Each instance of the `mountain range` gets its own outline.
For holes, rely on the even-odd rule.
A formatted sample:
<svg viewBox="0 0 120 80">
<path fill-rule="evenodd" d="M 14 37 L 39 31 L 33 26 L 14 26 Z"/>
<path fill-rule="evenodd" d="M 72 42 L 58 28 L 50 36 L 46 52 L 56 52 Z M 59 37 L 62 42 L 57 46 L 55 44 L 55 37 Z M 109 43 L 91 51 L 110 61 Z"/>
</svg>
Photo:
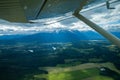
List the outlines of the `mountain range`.
<svg viewBox="0 0 120 80">
<path fill-rule="evenodd" d="M 34 42 L 45 43 L 60 42 L 76 42 L 82 40 L 106 40 L 105 38 L 98 33 L 94 31 L 85 31 L 71 30 L 72 31 L 68 30 L 59 30 L 61 31 L 46 32 L 42 32 L 34 34 L 28 35 L 12 35 L 0 36 L 0 43 L 2 40 L 3 44 L 5 42 L 11 42 L 9 41 L 16 42 L 24 42 L 26 43 L 31 42 L 29 43 Z M 113 34 L 120 38 L 120 32 L 112 32 L 112 34 Z"/>
</svg>

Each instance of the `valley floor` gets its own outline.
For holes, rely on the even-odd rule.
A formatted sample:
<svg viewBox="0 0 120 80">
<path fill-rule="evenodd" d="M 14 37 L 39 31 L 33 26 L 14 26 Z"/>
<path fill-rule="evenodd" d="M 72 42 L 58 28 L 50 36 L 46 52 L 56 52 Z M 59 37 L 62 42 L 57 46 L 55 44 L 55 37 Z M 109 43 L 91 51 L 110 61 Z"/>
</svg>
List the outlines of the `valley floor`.
<svg viewBox="0 0 120 80">
<path fill-rule="evenodd" d="M 19 42 L 15 44 L 0 44 L 0 80 L 120 80 L 120 50 L 117 46 L 113 45 L 106 41 L 97 40 L 93 40 L 91 41 L 82 41 L 71 43 L 72 42 L 64 43 L 36 43 L 38 42 L 32 43 L 21 43 Z"/>
</svg>

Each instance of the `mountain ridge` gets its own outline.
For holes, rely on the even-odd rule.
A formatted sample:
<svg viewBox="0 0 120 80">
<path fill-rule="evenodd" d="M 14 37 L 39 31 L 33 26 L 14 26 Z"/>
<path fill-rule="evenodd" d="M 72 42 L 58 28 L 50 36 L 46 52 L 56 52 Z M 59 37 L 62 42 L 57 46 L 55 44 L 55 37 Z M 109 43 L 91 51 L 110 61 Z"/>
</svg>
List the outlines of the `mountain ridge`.
<svg viewBox="0 0 120 80">
<path fill-rule="evenodd" d="M 32 42 L 47 43 L 58 42 L 76 42 L 82 40 L 106 40 L 105 38 L 98 33 L 93 31 L 85 31 L 71 30 L 59 30 L 61 31 L 46 32 L 42 32 L 34 34 L 28 35 L 14 35 L 12 36 L 11 34 L 11 39 L 9 35 L 9 39 L 7 36 L 7 38 L 5 37 L 2 39 L 0 36 L 0 40 L 5 40 L 8 41 L 6 40 L 10 41 L 9 40 L 17 42 L 23 42 L 27 43 Z M 120 32 L 112 32 L 112 34 L 116 35 L 116 36 L 120 37 Z"/>
</svg>

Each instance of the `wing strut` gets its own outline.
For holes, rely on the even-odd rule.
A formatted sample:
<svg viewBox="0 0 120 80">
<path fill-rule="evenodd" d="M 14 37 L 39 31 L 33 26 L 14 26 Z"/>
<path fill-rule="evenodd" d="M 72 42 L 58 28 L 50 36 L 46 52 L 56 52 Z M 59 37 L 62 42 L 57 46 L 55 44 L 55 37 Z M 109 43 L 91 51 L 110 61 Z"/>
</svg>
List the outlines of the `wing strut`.
<svg viewBox="0 0 120 80">
<path fill-rule="evenodd" d="M 45 5 L 47 2 L 47 0 L 44 0 L 43 4 L 36 16 L 35 18 L 37 19 L 39 15 L 43 9 Z"/>
<path fill-rule="evenodd" d="M 74 16 L 81 20 L 89 26 L 99 33 L 110 41 L 114 44 L 118 46 L 120 49 L 120 39 L 108 32 L 96 24 L 89 20 L 85 17 L 80 14 L 79 13 L 79 9 L 77 9 L 73 14 Z"/>
</svg>

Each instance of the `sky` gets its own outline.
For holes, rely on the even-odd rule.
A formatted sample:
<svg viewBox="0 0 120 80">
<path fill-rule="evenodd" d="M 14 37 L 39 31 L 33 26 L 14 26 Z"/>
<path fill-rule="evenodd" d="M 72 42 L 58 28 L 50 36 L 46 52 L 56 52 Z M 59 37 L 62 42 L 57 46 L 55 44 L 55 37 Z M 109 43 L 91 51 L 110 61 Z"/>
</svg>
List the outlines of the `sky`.
<svg viewBox="0 0 120 80">
<path fill-rule="evenodd" d="M 70 13 L 69 13 L 62 16 L 55 18 L 44 19 L 38 20 L 36 20 L 34 21 L 38 23 L 36 23 L 30 24 L 32 23 L 19 23 L 11 22 L 0 19 L 0 36 L 7 35 L 25 34 L 30 34 L 49 31 L 49 32 L 53 31 L 66 30 L 71 30 L 88 31 L 90 30 L 95 31 L 81 21 L 74 17 L 60 22 L 56 22 L 58 19 L 68 17 L 68 15 L 73 16 L 69 14 L 72 14 Z M 86 9 L 82 9 L 84 10 L 80 12 L 80 13 L 92 21 L 96 23 L 103 28 L 108 31 L 116 31 L 120 32 L 120 4 L 119 4 L 120 2 L 119 2 L 116 4 L 110 5 L 116 8 L 111 10 L 106 9 L 106 6 L 98 7 L 96 6 L 103 4 L 101 3 L 93 6 L 89 5 L 86 12 Z M 98 8 L 92 9 L 92 8 L 96 7 Z M 50 24 L 51 23 L 53 24 Z"/>
</svg>

